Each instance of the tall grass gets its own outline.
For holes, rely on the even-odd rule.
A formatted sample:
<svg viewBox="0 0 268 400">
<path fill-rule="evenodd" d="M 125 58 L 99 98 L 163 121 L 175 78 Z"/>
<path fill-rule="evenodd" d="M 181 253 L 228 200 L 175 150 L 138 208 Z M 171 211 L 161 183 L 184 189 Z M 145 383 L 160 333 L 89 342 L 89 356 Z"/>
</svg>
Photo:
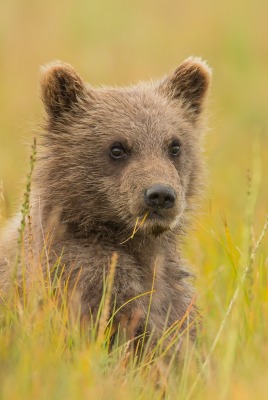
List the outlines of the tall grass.
<svg viewBox="0 0 268 400">
<path fill-rule="evenodd" d="M 138 366 L 130 357 L 130 342 L 118 343 L 110 353 L 106 345 L 112 331 L 104 329 L 109 305 L 106 288 L 99 314 L 100 332 L 96 326 L 89 338 L 81 330 L 76 318 L 71 318 L 67 303 L 67 286 L 57 292 L 60 280 L 39 277 L 39 284 L 32 282 L 31 290 L 21 299 L 14 284 L 12 301 L 1 305 L 0 328 L 0 399 L 58 398 L 143 399 L 265 399 L 267 395 L 268 365 L 268 236 L 266 232 L 268 146 L 267 89 L 267 43 L 268 31 L 267 18 L 268 6 L 266 0 L 247 1 L 243 0 L 218 2 L 212 0 L 179 2 L 171 0 L 165 1 L 139 0 L 134 2 L 86 0 L 67 1 L 12 1 L 0 3 L 0 42 L 3 56 L 0 65 L 0 226 L 13 214 L 18 193 L 23 190 L 22 178 L 26 176 L 27 152 L 22 145 L 22 138 L 31 138 L 32 126 L 36 126 L 36 112 L 40 113 L 41 105 L 37 100 L 38 66 L 54 59 L 61 59 L 74 65 L 91 84 L 123 84 L 162 75 L 176 67 L 183 59 L 193 54 L 208 60 L 214 71 L 210 106 L 211 115 L 206 146 L 208 168 L 210 173 L 207 199 L 202 206 L 203 213 L 193 220 L 194 231 L 188 234 L 184 250 L 196 273 L 197 298 L 203 322 L 196 346 L 187 346 L 184 363 L 178 372 L 171 364 L 167 366 L 161 362 L 161 341 L 159 356 L 149 364 L 145 358 Z M 31 222 L 27 216 L 24 223 Z"/>
<path fill-rule="evenodd" d="M 0 398 L 7 399 L 56 398 L 145 399 L 200 399 L 259 398 L 265 398 L 268 354 L 267 349 L 267 325 L 265 321 L 268 312 L 267 301 L 267 260 L 263 258 L 261 246 L 268 227 L 268 215 L 260 233 L 255 235 L 253 223 L 260 182 L 258 164 L 254 159 L 254 168 L 248 184 L 248 200 L 245 206 L 245 217 L 240 242 L 235 243 L 227 222 L 224 218 L 222 234 L 210 233 L 220 251 L 220 261 L 227 273 L 219 265 L 217 275 L 205 277 L 208 281 L 201 291 L 202 314 L 205 327 L 198 332 L 197 342 L 192 345 L 188 330 L 182 334 L 186 337 L 183 362 L 178 366 L 175 354 L 167 363 L 166 350 L 161 343 L 172 336 L 171 345 L 181 342 L 178 330 L 183 321 L 169 328 L 153 349 L 145 345 L 146 328 L 140 339 L 143 355 L 140 360 L 131 350 L 133 338 L 126 335 L 124 342 L 118 340 L 111 346 L 113 334 L 113 316 L 118 312 L 111 303 L 111 294 L 117 261 L 117 254 L 113 256 L 108 275 L 104 282 L 104 289 L 97 319 L 81 326 L 79 315 L 79 300 L 75 298 L 75 288 L 70 295 L 68 281 L 62 282 L 62 273 L 42 275 L 41 265 L 34 265 L 38 276 L 30 283 L 23 280 L 22 293 L 15 281 L 9 299 L 2 301 L 0 315 Z M 26 224 L 31 224 L 29 202 L 32 173 L 36 151 L 34 142 L 22 211 L 19 246 L 20 255 L 18 261 L 24 263 L 23 237 Z M 152 284 L 151 292 L 143 294 L 151 297 L 154 289 Z M 78 310 L 75 314 L 70 304 Z"/>
</svg>

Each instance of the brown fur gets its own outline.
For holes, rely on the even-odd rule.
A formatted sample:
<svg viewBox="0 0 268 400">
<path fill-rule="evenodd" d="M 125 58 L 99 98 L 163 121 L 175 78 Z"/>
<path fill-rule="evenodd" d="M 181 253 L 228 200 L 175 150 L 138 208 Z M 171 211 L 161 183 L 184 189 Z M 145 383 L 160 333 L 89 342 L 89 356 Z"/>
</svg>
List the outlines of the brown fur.
<svg viewBox="0 0 268 400">
<path fill-rule="evenodd" d="M 51 241 L 47 256 L 51 268 L 59 256 L 71 288 L 78 279 L 77 287 L 81 300 L 81 319 L 86 318 L 89 314 L 96 315 L 103 292 L 103 272 L 107 273 L 113 252 L 119 255 L 112 295 L 117 308 L 136 296 L 151 290 L 155 270 L 155 283 L 147 329 L 157 340 L 166 328 L 184 317 L 190 307 L 190 323 L 195 317 L 195 308 L 190 306 L 194 296 L 189 281 L 190 274 L 180 255 L 180 238 L 184 235 L 193 196 L 198 193 L 203 180 L 202 173 L 201 140 L 203 107 L 210 79 L 210 71 L 206 64 L 196 58 L 189 58 L 182 63 L 173 74 L 159 81 L 123 88 L 94 88 L 83 82 L 70 65 L 56 61 L 42 69 L 41 94 L 47 116 L 38 153 L 39 158 L 36 168 L 31 199 L 31 212 L 35 254 L 40 254 L 44 246 L 44 238 L 49 236 Z M 132 327 L 136 336 L 144 330 L 150 295 L 146 295 L 127 303 L 115 317 L 115 326 L 122 321 Z M 176 198 L 174 206 L 154 215 L 144 202 L 144 192 L 154 184 L 163 184 L 173 188 Z M 16 223 L 9 233 L 5 233 L 0 244 L 0 263 L 2 288 L 7 287 L 9 273 L 16 248 Z M 121 143 L 127 151 L 121 159 L 112 159 L 109 152 L 114 143 Z M 141 218 L 148 212 L 148 216 L 144 224 L 132 239 L 126 240 L 132 234 L 137 217 Z M 170 145 L 175 140 L 181 144 L 181 150 L 177 156 L 170 155 Z M 131 321 L 138 315 L 138 321 L 134 329 Z M 45 260 L 44 271 L 48 267 Z"/>
</svg>

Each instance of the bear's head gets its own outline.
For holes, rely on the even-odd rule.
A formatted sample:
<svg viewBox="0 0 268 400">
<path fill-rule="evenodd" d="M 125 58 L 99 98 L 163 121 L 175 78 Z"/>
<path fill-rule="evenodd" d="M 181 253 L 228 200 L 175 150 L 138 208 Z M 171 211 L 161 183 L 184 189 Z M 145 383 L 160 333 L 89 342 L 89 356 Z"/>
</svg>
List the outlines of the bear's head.
<svg viewBox="0 0 268 400">
<path fill-rule="evenodd" d="M 41 95 L 47 114 L 36 184 L 40 190 L 40 200 L 52 213 L 54 209 L 61 210 L 61 222 L 68 224 L 75 224 L 88 230 L 92 227 L 106 225 L 118 227 L 122 230 L 132 232 L 137 221 L 145 220 L 140 232 L 148 234 L 159 234 L 167 230 L 179 228 L 186 212 L 190 207 L 192 197 L 198 189 L 202 180 L 201 133 L 203 127 L 202 118 L 203 107 L 210 79 L 210 70 L 204 62 L 197 58 L 188 58 L 170 75 L 159 81 L 138 84 L 127 88 L 93 87 L 83 81 L 70 65 L 59 62 L 54 62 L 42 68 Z"/>
</svg>

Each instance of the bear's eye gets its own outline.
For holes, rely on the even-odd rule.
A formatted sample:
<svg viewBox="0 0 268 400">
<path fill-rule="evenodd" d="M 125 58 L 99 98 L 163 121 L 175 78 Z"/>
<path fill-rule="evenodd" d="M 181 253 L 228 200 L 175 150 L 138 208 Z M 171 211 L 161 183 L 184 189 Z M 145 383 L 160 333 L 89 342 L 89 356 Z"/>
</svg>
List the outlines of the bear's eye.
<svg viewBox="0 0 268 400">
<path fill-rule="evenodd" d="M 176 156 L 179 155 L 179 154 L 181 150 L 181 144 L 178 140 L 174 140 L 171 144 L 169 148 L 169 151 L 172 156 Z"/>
<path fill-rule="evenodd" d="M 123 157 L 126 153 L 126 152 L 122 144 L 120 143 L 114 143 L 110 149 L 110 157 L 114 159 L 118 159 Z"/>
</svg>

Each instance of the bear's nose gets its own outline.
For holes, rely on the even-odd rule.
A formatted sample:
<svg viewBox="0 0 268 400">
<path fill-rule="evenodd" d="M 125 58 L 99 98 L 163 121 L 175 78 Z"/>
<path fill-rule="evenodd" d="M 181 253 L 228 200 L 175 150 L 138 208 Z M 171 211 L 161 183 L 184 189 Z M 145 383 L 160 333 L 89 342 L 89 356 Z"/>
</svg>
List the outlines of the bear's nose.
<svg viewBox="0 0 268 400">
<path fill-rule="evenodd" d="M 173 207 L 174 204 L 176 199 L 176 195 L 175 192 L 172 187 L 171 187 L 167 185 L 155 184 L 146 190 L 144 194 L 144 198 L 145 204 L 151 208 L 158 209 L 165 209 Z"/>
</svg>

